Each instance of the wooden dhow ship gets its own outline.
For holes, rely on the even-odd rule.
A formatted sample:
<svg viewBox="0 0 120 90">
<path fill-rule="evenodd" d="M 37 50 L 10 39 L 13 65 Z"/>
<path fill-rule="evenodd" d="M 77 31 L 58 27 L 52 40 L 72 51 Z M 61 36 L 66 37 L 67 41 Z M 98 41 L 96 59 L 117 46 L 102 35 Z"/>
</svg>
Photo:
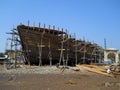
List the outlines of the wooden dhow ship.
<svg viewBox="0 0 120 90">
<path fill-rule="evenodd" d="M 22 51 L 23 51 L 26 62 L 26 63 L 30 64 L 45 65 L 51 64 L 49 65 L 57 64 L 57 62 L 60 66 L 60 64 L 71 65 L 79 64 L 83 63 L 98 62 L 101 58 L 101 52 L 102 48 L 98 45 L 94 43 L 89 42 L 84 40 L 78 40 L 70 35 L 69 36 L 66 29 L 66 31 L 57 29 L 56 30 L 54 25 L 53 28 L 50 28 L 50 24 L 47 29 L 45 24 L 44 23 L 44 28 L 40 27 L 40 23 L 38 27 L 26 25 L 24 25 L 22 24 L 17 26 L 18 33 L 20 38 L 22 47 Z"/>
</svg>

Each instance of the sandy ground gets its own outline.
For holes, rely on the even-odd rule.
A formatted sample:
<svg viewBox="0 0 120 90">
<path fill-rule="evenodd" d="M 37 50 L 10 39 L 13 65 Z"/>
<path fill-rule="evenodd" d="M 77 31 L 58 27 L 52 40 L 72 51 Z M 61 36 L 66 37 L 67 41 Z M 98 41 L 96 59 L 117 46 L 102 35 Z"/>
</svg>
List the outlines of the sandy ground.
<svg viewBox="0 0 120 90">
<path fill-rule="evenodd" d="M 48 69 L 51 67 L 47 67 L 47 69 L 49 70 L 45 72 L 48 72 L 50 73 L 44 73 L 44 72 L 40 73 L 34 73 L 35 71 L 32 73 L 27 73 L 21 72 L 23 73 L 18 73 L 19 70 L 11 70 L 15 72 L 12 72 L 8 70 L 6 71 L 0 70 L 0 90 L 120 90 L 120 75 L 118 75 L 111 77 L 99 74 L 84 70 L 82 71 L 75 71 L 71 69 L 66 69 L 62 72 L 63 71 L 54 67 L 51 68 L 53 69 Z M 38 67 L 36 72 L 40 72 L 46 67 L 41 67 L 43 68 L 39 71 L 38 71 Z M 20 69 L 20 71 L 24 71 L 25 69 L 24 70 Z M 34 69 L 36 69 L 35 67 Z M 30 69 L 31 71 L 31 68 Z"/>
</svg>

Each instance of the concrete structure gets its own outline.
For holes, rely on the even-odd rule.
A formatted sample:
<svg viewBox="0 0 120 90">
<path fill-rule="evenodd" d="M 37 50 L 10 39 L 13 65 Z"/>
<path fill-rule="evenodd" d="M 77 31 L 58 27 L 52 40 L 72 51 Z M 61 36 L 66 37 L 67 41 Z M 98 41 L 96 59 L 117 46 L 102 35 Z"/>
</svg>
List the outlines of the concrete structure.
<svg viewBox="0 0 120 90">
<path fill-rule="evenodd" d="M 108 56 L 110 53 L 114 53 L 115 57 L 115 63 L 118 63 L 119 61 L 119 57 L 118 50 L 115 48 L 107 48 L 109 49 L 105 49 L 104 52 L 104 61 L 107 61 L 108 60 Z"/>
</svg>

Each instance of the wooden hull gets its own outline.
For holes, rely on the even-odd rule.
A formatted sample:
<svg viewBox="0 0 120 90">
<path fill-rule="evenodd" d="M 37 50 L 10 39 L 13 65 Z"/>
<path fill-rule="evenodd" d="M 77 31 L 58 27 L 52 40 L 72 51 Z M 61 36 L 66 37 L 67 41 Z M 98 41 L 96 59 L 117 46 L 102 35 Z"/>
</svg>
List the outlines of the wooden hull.
<svg viewBox="0 0 120 90">
<path fill-rule="evenodd" d="M 63 63 L 64 61 L 71 65 L 75 64 L 76 60 L 78 61 L 76 62 L 80 63 L 80 62 L 85 60 L 89 60 L 93 58 L 97 58 L 98 60 L 99 52 L 95 53 L 96 55 L 95 57 L 94 54 L 94 50 L 100 50 L 99 46 L 97 46 L 93 44 L 83 41 L 79 40 L 78 39 L 76 44 L 75 42 L 75 38 L 68 37 L 67 33 L 66 32 L 50 29 L 36 27 L 32 27 L 21 25 L 20 25 L 17 27 L 18 31 L 21 41 L 22 47 L 26 61 L 31 63 L 32 64 L 39 64 L 39 63 L 41 59 L 42 64 L 47 65 L 45 64 L 50 64 L 50 60 L 52 60 L 52 64 L 56 64 L 59 63 L 60 60 L 62 60 L 61 62 Z M 76 49 L 77 46 L 77 51 Z M 76 55 L 77 52 L 77 56 Z M 75 58 L 77 57 L 77 59 Z M 87 48 L 84 48 L 85 47 Z"/>
<path fill-rule="evenodd" d="M 62 36 L 61 32 L 58 32 L 59 33 L 57 34 L 54 33 L 58 33 L 56 32 L 54 32 L 50 33 L 46 31 L 45 33 L 43 30 L 43 28 L 42 28 L 39 30 L 34 30 L 30 28 L 28 29 L 24 26 L 18 26 L 18 30 L 22 45 L 22 46 L 24 53 L 24 54 L 26 58 L 26 62 L 27 60 L 30 61 L 31 64 L 38 64 L 39 62 L 40 56 L 40 52 L 41 54 L 42 64 L 49 64 L 50 60 L 50 56 L 52 59 L 52 63 L 54 64 L 59 63 L 60 56 L 61 50 L 61 43 L 63 39 Z M 74 61 L 74 56 L 73 56 L 70 55 L 74 55 L 75 54 L 71 52 L 69 55 L 71 56 L 72 58 L 70 59 L 72 60 L 73 59 L 73 63 Z M 66 53 L 67 52 L 63 51 L 64 56 L 64 60 L 66 57 Z M 64 47 L 62 48 L 67 48 L 66 45 L 67 47 L 67 43 L 64 43 Z"/>
</svg>

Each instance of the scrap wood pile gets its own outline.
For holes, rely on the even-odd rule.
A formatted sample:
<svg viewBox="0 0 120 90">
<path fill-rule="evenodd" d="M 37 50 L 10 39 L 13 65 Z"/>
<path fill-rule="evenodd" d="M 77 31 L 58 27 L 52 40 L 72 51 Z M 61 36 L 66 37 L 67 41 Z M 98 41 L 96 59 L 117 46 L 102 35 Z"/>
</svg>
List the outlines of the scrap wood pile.
<svg viewBox="0 0 120 90">
<path fill-rule="evenodd" d="M 78 67 L 83 68 L 89 71 L 93 72 L 107 76 L 114 76 L 111 74 L 106 73 L 106 70 L 104 66 L 100 66 L 92 65 L 87 65 L 83 64 L 85 65 L 75 65 Z"/>
</svg>

